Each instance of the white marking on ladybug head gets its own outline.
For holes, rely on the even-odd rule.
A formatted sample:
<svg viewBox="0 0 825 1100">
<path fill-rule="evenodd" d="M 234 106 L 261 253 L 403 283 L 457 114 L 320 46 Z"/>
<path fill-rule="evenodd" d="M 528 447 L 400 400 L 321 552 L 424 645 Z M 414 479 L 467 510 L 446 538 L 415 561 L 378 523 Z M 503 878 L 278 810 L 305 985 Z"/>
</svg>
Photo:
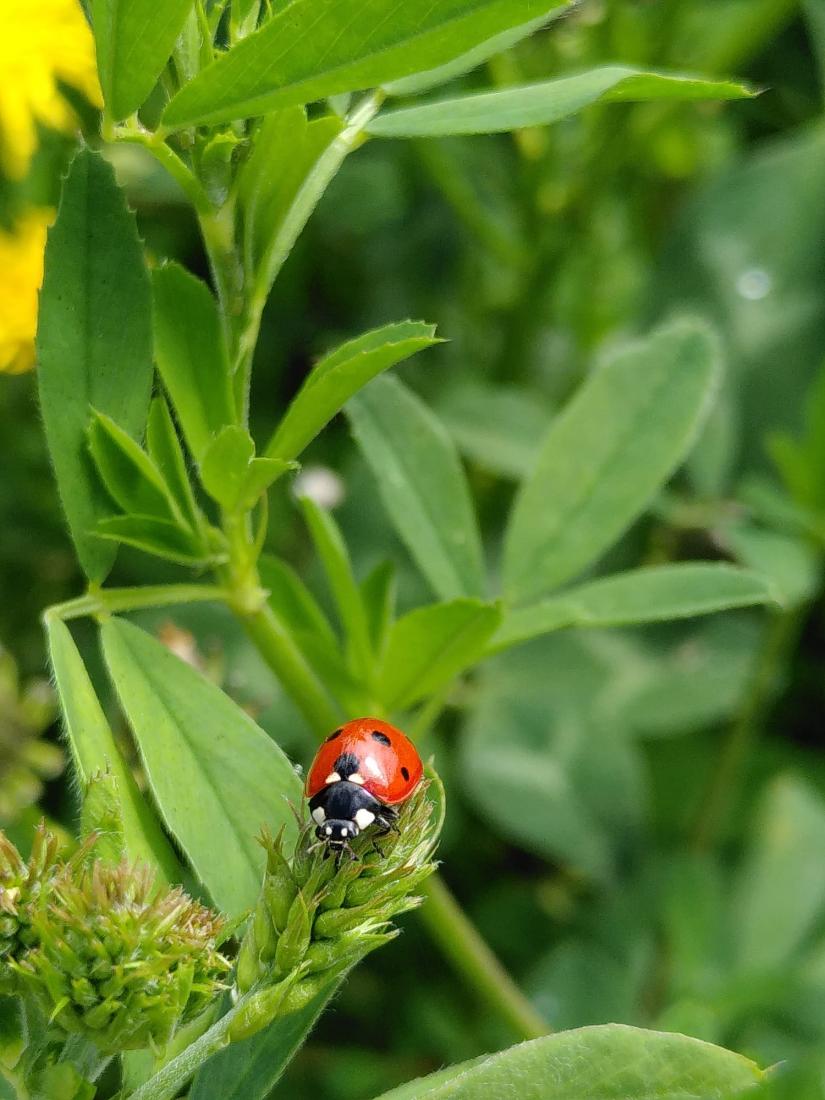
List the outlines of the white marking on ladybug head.
<svg viewBox="0 0 825 1100">
<path fill-rule="evenodd" d="M 376 760 L 372 755 L 368 755 L 364 761 L 364 766 L 366 770 L 376 777 L 381 778 L 382 776 L 382 771 Z"/>
<path fill-rule="evenodd" d="M 339 773 L 333 770 L 325 779 L 324 784 L 327 785 L 340 781 L 341 777 Z"/>
<path fill-rule="evenodd" d="M 333 831 L 331 826 L 327 825 L 324 831 L 327 836 L 332 836 Z"/>
<path fill-rule="evenodd" d="M 356 772 L 348 777 L 349 781 L 356 784 L 360 785 L 364 785 L 365 781 L 364 777 L 360 773 Z"/>
<path fill-rule="evenodd" d="M 319 825 L 323 824 L 326 818 L 325 812 L 323 806 L 318 806 L 313 810 L 311 815 L 315 822 Z"/>
<path fill-rule="evenodd" d="M 349 831 L 346 827 L 342 827 L 341 830 L 341 835 L 342 837 L 346 837 L 349 835 Z"/>
<path fill-rule="evenodd" d="M 375 814 L 365 808 L 360 808 L 356 813 L 354 819 L 360 830 L 367 828 L 375 819 Z"/>
</svg>

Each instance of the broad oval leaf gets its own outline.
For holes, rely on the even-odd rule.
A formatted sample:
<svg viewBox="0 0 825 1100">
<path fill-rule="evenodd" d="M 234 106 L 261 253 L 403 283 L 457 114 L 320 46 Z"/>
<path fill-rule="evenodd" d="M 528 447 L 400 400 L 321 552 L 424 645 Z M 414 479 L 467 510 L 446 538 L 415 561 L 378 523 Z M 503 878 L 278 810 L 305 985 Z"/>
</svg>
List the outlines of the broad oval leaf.
<svg viewBox="0 0 825 1100">
<path fill-rule="evenodd" d="M 755 1063 L 731 1051 L 683 1035 L 649 1031 L 615 1023 L 563 1032 L 522 1043 L 505 1051 L 443 1070 L 385 1093 L 379 1100 L 487 1100 L 492 1097 L 518 1096 L 518 1100 L 697 1100 L 729 1100 L 754 1088 L 765 1076 Z"/>
<path fill-rule="evenodd" d="M 759 974 L 784 972 L 805 942 L 813 936 L 825 911 L 825 871 L 821 857 L 825 836 L 825 802 L 818 790 L 801 778 L 792 774 L 784 774 L 773 780 L 764 792 L 758 807 L 754 832 L 734 884 L 732 917 L 736 931 L 734 942 L 735 964 L 738 970 Z"/>
<path fill-rule="evenodd" d="M 384 507 L 402 539 L 436 594 L 444 600 L 464 596 L 484 597 L 486 585 L 480 535 L 466 477 L 453 444 L 442 424 L 412 392 L 394 378 L 379 377 L 346 404 L 356 441 L 376 478 Z"/>
<path fill-rule="evenodd" d="M 370 0 L 354 5 L 351 0 L 294 0 L 178 92 L 166 108 L 162 121 L 175 128 L 208 122 L 213 123 L 260 115 L 277 107 L 309 103 L 326 96 L 372 87 L 446 64 L 510 28 L 517 27 L 559 8 L 562 0 L 410 0 L 402 5 L 395 0 Z"/>
<path fill-rule="evenodd" d="M 721 369 L 717 344 L 710 329 L 700 323 L 680 320 L 616 352 L 588 378 L 549 429 L 532 473 L 518 493 L 506 534 L 503 570 L 505 594 L 510 603 L 522 605 L 540 598 L 593 563 L 640 514 L 649 500 L 685 457 L 708 412 L 718 387 Z"/>
<path fill-rule="evenodd" d="M 156 361 L 165 387 L 171 399 L 184 436 L 195 459 L 199 463 L 211 440 L 223 427 L 234 423 L 236 419 L 228 355 L 216 303 L 207 286 L 174 262 L 154 271 L 152 277 Z"/>
<path fill-rule="evenodd" d="M 599 579 L 574 588 L 557 597 L 506 613 L 501 628 L 492 640 L 491 648 L 499 649 L 563 627 L 610 627 L 687 618 L 735 608 L 777 602 L 777 595 L 768 579 L 753 571 L 721 563 L 702 563 L 697 562 L 657 566 L 630 571 Z"/>
<path fill-rule="evenodd" d="M 353 395 L 380 373 L 425 348 L 439 342 L 435 335 L 435 326 L 419 322 L 407 321 L 384 326 L 347 342 L 327 355 L 314 367 L 288 409 L 266 449 L 268 458 L 295 459 L 301 452 Z"/>
<path fill-rule="evenodd" d="M 145 632 L 123 620 L 111 619 L 101 627 L 104 657 L 122 705 L 132 727 L 155 799 L 170 831 L 176 837 L 216 904 L 232 917 L 243 913 L 258 897 L 264 855 L 255 838 L 264 823 L 276 832 L 282 826 L 292 835 L 297 827 L 289 802 L 299 806 L 302 790 L 297 774 L 279 747 L 223 692 Z"/>
<path fill-rule="evenodd" d="M 699 77 L 640 70 L 625 66 L 607 66 L 555 80 L 451 98 L 381 113 L 366 126 L 367 132 L 382 137 L 421 137 L 493 133 L 556 122 L 598 102 L 665 100 L 735 99 L 749 97 L 753 92 L 744 85 L 734 82 L 705 80 Z"/>
<path fill-rule="evenodd" d="M 180 881 L 181 868 L 157 820 L 138 789 L 130 769 L 122 757 L 82 660 L 67 626 L 62 621 L 49 618 L 46 624 L 50 657 L 64 717 L 64 727 L 79 780 L 85 788 L 97 773 L 108 770 L 116 784 L 126 854 L 130 860 L 140 860 L 155 868 L 160 878 L 169 883 Z"/>
<path fill-rule="evenodd" d="M 107 110 L 113 119 L 122 119 L 133 113 L 149 95 L 169 58 L 193 4 L 193 0 L 121 0 L 91 0 L 99 73 Z"/>
<path fill-rule="evenodd" d="M 133 217 L 128 211 L 109 164 L 85 148 L 76 155 L 64 184 L 57 220 L 49 235 L 45 259 L 45 277 L 40 297 L 37 345 L 39 390 L 46 437 L 63 507 L 82 569 L 91 581 L 101 582 L 110 570 L 117 548 L 94 537 L 97 520 L 111 513 L 111 505 L 95 471 L 87 449 L 86 432 L 93 407 L 113 418 L 130 435 L 139 439 L 146 423 L 153 375 L 152 365 L 149 281 Z"/>
<path fill-rule="evenodd" d="M 398 620 L 391 628 L 378 685 L 378 696 L 385 707 L 401 709 L 437 691 L 480 658 L 490 637 L 500 621 L 501 613 L 498 607 L 473 599 L 459 599 L 416 609 Z"/>
</svg>

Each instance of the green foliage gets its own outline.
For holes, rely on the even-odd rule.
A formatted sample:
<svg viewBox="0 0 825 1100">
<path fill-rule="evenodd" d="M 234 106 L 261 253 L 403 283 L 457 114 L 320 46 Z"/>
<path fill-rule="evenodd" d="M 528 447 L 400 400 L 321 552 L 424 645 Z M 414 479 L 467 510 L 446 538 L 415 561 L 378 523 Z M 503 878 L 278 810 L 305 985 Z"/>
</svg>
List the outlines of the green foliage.
<svg viewBox="0 0 825 1100">
<path fill-rule="evenodd" d="M 289 762 L 275 743 L 221 691 L 145 633 L 125 622 L 113 618 L 101 630 L 106 662 L 133 731 L 157 805 L 166 824 L 185 851 L 193 867 L 221 910 L 235 917 L 249 907 L 257 895 L 262 856 L 254 837 L 261 824 L 294 830 L 294 820 L 288 803 L 300 800 L 300 784 Z"/>
<path fill-rule="evenodd" d="M 47 246 L 46 273 L 40 300 L 38 348 L 40 402 L 50 455 L 68 524 L 82 567 L 91 581 L 102 582 L 112 566 L 116 550 L 93 535 L 97 522 L 111 511 L 86 453 L 86 431 L 92 408 L 112 417 L 124 432 L 136 436 L 142 433 L 147 416 L 152 377 L 148 278 L 136 231 L 110 167 L 96 154 L 83 150 L 76 155 L 62 192 L 59 214 Z"/>
<path fill-rule="evenodd" d="M 205 285 L 177 265 L 170 264 L 155 271 L 152 280 L 154 311 L 155 356 L 161 377 L 170 397 L 186 440 L 196 461 L 200 461 L 212 437 L 225 426 L 233 423 L 235 418 L 227 351 L 216 303 Z"/>
<path fill-rule="evenodd" d="M 678 322 L 615 354 L 602 365 L 552 425 L 539 451 L 534 471 L 520 489 L 507 530 L 503 566 L 504 593 L 511 602 L 520 605 L 537 599 L 592 564 L 640 513 L 653 494 L 685 456 L 709 410 L 720 380 L 719 354 L 710 331 L 692 322 Z"/>
<path fill-rule="evenodd" d="M 381 113 L 367 125 L 367 132 L 382 137 L 425 137 L 503 132 L 525 127 L 554 123 L 596 102 L 623 102 L 636 100 L 677 99 L 735 99 L 751 94 L 743 85 L 730 82 L 710 82 L 678 75 L 647 72 L 616 66 L 595 70 L 559 80 L 448 99 Z"/>
<path fill-rule="evenodd" d="M 345 0 L 322 0 L 321 4 L 300 0 L 292 10 L 278 11 L 254 34 L 238 44 L 174 97 L 164 114 L 165 124 L 176 127 L 206 122 L 215 123 L 264 113 L 279 107 L 308 103 L 323 97 L 381 85 L 447 63 L 511 27 L 523 24 L 536 15 L 537 6 L 548 16 L 561 5 L 560 0 L 457 0 L 442 0 L 429 6 L 418 0 L 400 9 L 389 0 L 376 0 L 354 13 Z"/>
<path fill-rule="evenodd" d="M 153 0 L 93 0 L 91 4 L 97 50 L 98 67 L 107 110 L 113 119 L 122 119 L 135 111 L 148 96 L 171 54 L 192 5 L 192 0 L 170 0 L 159 13 Z"/>
<path fill-rule="evenodd" d="M 486 587 L 481 544 L 467 482 L 454 446 L 444 428 L 422 402 L 396 380 L 382 377 L 350 401 L 347 407 L 355 438 L 377 481 L 381 499 L 398 532 L 436 594 L 444 599 L 462 596 L 484 596 Z"/>
<path fill-rule="evenodd" d="M 37 446 L 12 454 L 0 492 L 14 572 L 10 605 L 37 611 L 25 577 L 55 577 L 49 590 L 63 600 L 44 614 L 74 773 L 75 801 L 50 787 L 46 802 L 73 850 L 69 823 L 79 818 L 80 846 L 64 858 L 41 830 L 25 860 L 7 840 L 0 884 L 0 1096 L 140 1100 L 389 1097 L 580 1096 L 582 1100 L 684 1100 L 760 1093 L 761 1065 L 805 1054 L 825 1038 L 825 885 L 818 864 L 825 820 L 813 714 L 820 714 L 822 386 L 810 391 L 824 329 L 821 136 L 815 126 L 762 153 L 763 136 L 817 116 L 821 90 L 813 94 L 813 55 L 796 56 L 805 31 L 790 1 L 687 0 L 677 5 L 571 5 L 553 0 L 90 0 L 106 108 L 100 121 L 78 106 L 84 141 L 63 184 L 57 223 L 50 233 L 39 332 L 40 386 L 47 445 L 87 591 L 71 600 L 73 559 L 44 549 L 54 524 L 47 469 Z M 399 826 L 338 853 L 314 836 L 301 780 L 314 748 L 355 713 L 400 721 L 423 754 L 428 780 L 400 808 Z M 58 157 L 34 166 L 15 201 L 57 202 Z M 473 913 L 473 923 L 439 878 L 427 881 L 444 817 L 443 770 L 451 795 L 444 872 Z M 419 965 L 435 945 L 456 973 Z M 424 901 L 398 942 L 394 919 Z M 180 891 L 202 892 L 222 911 L 215 916 Z M 103 586 L 119 543 L 118 587 Z M 28 815 L 17 826 L 18 848 L 30 847 Z M 145 250 L 119 189 L 136 205 Z M 433 356 L 389 372 L 429 346 Z"/>
<path fill-rule="evenodd" d="M 462 1066 L 456 1066 L 386 1094 L 379 1100 L 411 1100 L 426 1097 L 465 1100 L 492 1095 L 518 1081 L 519 1096 L 527 1100 L 552 1100 L 575 1096 L 588 1100 L 619 1100 L 631 1096 L 654 1100 L 679 1100 L 690 1095 L 700 1095 L 708 1100 L 725 1100 L 748 1091 L 762 1076 L 756 1066 L 744 1058 L 685 1037 L 639 1031 L 632 1028 L 610 1025 L 546 1037 Z"/>
</svg>

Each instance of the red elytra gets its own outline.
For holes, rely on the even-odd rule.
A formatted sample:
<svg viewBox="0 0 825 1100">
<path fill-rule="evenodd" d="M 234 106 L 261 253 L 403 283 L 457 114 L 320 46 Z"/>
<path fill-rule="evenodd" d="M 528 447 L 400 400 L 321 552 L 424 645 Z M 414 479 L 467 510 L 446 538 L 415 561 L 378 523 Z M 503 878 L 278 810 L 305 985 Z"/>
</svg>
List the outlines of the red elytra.
<svg viewBox="0 0 825 1100">
<path fill-rule="evenodd" d="M 336 763 L 344 754 L 351 754 L 358 761 L 358 772 L 363 779 L 363 788 L 384 804 L 390 806 L 403 802 L 411 795 L 422 778 L 423 765 L 414 745 L 400 730 L 388 723 L 372 717 L 353 719 L 332 733 L 321 746 L 309 771 L 305 791 L 310 799 L 327 785 L 328 777 L 336 771 Z"/>
</svg>

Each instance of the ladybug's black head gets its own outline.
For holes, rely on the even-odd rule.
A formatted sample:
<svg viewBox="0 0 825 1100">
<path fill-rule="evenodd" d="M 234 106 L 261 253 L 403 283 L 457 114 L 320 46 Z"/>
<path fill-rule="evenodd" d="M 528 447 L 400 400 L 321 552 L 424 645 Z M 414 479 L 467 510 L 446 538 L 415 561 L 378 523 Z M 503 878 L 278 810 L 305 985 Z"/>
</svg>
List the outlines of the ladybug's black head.
<svg viewBox="0 0 825 1100">
<path fill-rule="evenodd" d="M 359 835 L 360 829 L 354 820 L 329 818 L 317 826 L 315 834 L 318 839 L 326 842 L 333 847 L 344 847 L 353 839 Z"/>
</svg>

